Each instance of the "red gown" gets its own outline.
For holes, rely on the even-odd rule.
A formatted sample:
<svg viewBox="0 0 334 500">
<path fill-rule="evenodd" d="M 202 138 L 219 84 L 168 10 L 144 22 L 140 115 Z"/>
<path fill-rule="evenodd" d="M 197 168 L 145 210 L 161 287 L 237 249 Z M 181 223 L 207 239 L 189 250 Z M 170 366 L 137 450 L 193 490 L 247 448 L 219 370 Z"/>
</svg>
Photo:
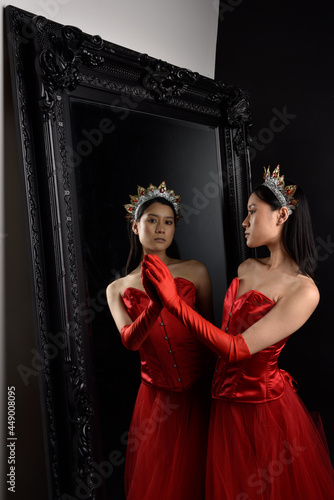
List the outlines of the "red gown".
<svg viewBox="0 0 334 500">
<path fill-rule="evenodd" d="M 141 361 L 141 383 L 138 393 L 128 435 L 125 474 L 125 491 L 128 500 L 203 500 L 205 496 L 205 475 L 207 442 L 210 407 L 210 381 L 214 365 L 214 358 L 211 352 L 172 315 L 166 309 L 162 309 L 160 316 L 153 326 L 139 350 Z M 143 292 L 134 288 L 127 288 L 123 294 L 123 302 L 133 322 L 149 303 L 149 297 Z M 194 308 L 196 300 L 196 289 L 193 283 L 183 278 L 176 278 L 175 283 L 181 298 Z"/>
<path fill-rule="evenodd" d="M 227 364 L 222 359 L 218 359 L 212 386 L 212 402 L 209 432 L 206 487 L 206 500 L 325 500 L 334 499 L 334 475 L 327 448 L 311 418 L 296 392 L 295 383 L 289 374 L 278 368 L 277 359 L 287 340 L 287 338 L 243 361 Z M 228 290 L 224 302 L 222 330 L 234 335 L 244 332 L 247 328 L 260 319 L 275 305 L 273 301 L 258 291 L 252 290 L 238 297 L 239 280 L 235 277 Z"/>
</svg>

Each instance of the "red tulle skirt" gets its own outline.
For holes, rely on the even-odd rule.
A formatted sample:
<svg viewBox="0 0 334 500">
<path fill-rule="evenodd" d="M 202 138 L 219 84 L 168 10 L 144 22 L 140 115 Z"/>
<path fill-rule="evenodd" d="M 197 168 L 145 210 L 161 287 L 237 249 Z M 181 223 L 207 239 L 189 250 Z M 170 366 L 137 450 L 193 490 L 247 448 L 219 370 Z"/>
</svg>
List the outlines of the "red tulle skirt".
<svg viewBox="0 0 334 500">
<path fill-rule="evenodd" d="M 125 483 L 126 499 L 133 500 L 205 500 L 205 478 L 207 443 L 210 408 L 210 391 L 208 383 L 202 382 L 183 392 L 175 392 L 158 389 L 142 384 L 139 390 L 128 436 L 125 472 Z"/>
<path fill-rule="evenodd" d="M 246 403 L 233 403 L 217 399 L 212 401 L 208 446 L 206 485 L 206 500 L 334 500 L 334 474 L 326 446 L 322 439 L 318 430 L 297 394 L 293 390 L 287 383 L 284 395 L 275 401 L 256 404 Z"/>
</svg>

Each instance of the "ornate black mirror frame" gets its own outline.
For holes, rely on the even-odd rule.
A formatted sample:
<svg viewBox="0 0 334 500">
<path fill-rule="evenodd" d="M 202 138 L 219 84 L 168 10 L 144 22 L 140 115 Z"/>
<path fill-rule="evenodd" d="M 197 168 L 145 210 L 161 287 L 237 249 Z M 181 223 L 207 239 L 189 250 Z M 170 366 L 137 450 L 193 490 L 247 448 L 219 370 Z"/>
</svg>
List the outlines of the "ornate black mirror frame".
<svg viewBox="0 0 334 500">
<path fill-rule="evenodd" d="M 9 5 L 6 9 L 7 33 L 23 175 L 25 186 L 36 313 L 37 344 L 40 355 L 39 370 L 44 418 L 50 490 L 50 498 L 66 500 L 78 498 L 78 478 L 87 486 L 81 497 L 88 499 L 103 498 L 103 489 L 93 481 L 95 470 L 92 465 L 96 452 L 96 442 L 94 416 L 94 390 L 92 382 L 88 332 L 80 314 L 80 305 L 85 299 L 84 285 L 81 274 L 82 260 L 78 223 L 75 176 L 69 152 L 71 148 L 71 119 L 69 100 L 72 95 L 85 102 L 93 102 L 98 94 L 98 101 L 105 104 L 118 102 L 121 109 L 134 105 L 145 112 L 206 125 L 216 129 L 219 139 L 220 184 L 226 248 L 227 275 L 230 280 L 235 274 L 237 265 L 249 256 L 241 224 L 251 186 L 250 165 L 248 147 L 251 123 L 246 93 L 236 88 L 103 40 L 98 36 L 91 36 L 74 27 L 61 25 Z"/>
</svg>

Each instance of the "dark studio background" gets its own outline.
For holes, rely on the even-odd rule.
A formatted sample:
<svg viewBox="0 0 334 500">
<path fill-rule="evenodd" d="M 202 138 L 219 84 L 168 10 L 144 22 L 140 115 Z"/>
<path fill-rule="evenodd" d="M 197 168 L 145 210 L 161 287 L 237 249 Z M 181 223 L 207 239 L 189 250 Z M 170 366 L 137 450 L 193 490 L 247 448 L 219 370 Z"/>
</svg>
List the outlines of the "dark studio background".
<svg viewBox="0 0 334 500">
<path fill-rule="evenodd" d="M 262 181 L 263 166 L 281 164 L 281 172 L 303 188 L 309 202 L 319 258 L 317 277 L 321 300 L 317 310 L 299 332 L 291 337 L 280 358 L 280 367 L 289 371 L 299 384 L 299 394 L 309 411 L 320 411 L 333 459 L 334 453 L 334 439 L 332 424 L 334 418 L 333 399 L 334 364 L 333 360 L 334 344 L 333 332 L 334 208 L 333 198 L 334 180 L 333 155 L 332 151 L 334 130 L 334 71 L 333 66 L 334 28 L 334 17 L 331 2 L 318 2 L 267 0 L 237 1 L 227 0 L 220 3 L 215 78 L 227 84 L 233 84 L 248 92 L 253 122 L 252 135 L 254 139 L 251 151 L 253 187 Z"/>
</svg>

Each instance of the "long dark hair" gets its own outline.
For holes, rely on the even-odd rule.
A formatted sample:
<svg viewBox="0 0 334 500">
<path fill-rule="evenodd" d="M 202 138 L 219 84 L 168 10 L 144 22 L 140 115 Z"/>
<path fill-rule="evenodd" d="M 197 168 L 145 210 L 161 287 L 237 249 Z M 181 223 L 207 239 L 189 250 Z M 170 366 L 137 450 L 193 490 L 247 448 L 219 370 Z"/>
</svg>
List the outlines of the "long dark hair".
<svg viewBox="0 0 334 500">
<path fill-rule="evenodd" d="M 139 264 L 141 260 L 142 256 L 142 246 L 137 235 L 133 232 L 132 227 L 132 221 L 129 221 L 128 226 L 128 232 L 130 243 L 130 249 L 126 265 L 125 272 L 126 275 L 133 271 Z M 141 217 L 145 211 L 151 204 L 155 203 L 159 203 L 171 207 L 173 211 L 174 215 L 174 221 L 176 224 L 177 216 L 174 207 L 169 201 L 164 198 L 160 197 L 155 198 L 151 199 L 142 204 L 138 211 L 136 220 L 139 221 Z M 178 259 L 180 256 L 178 248 L 176 243 L 174 239 L 166 252 L 169 257 Z"/>
<path fill-rule="evenodd" d="M 310 214 L 307 200 L 301 188 L 298 185 L 294 197 L 298 201 L 298 205 L 293 212 L 288 218 L 284 224 L 283 231 L 283 243 L 286 250 L 290 256 L 297 264 L 301 273 L 314 279 L 314 275 L 317 265 L 317 254 L 314 239 Z M 256 195 L 271 206 L 272 210 L 277 210 L 282 207 L 279 201 L 269 188 L 264 185 L 260 185 L 253 190 Z M 286 186 L 294 183 L 292 182 L 286 182 Z"/>
</svg>

